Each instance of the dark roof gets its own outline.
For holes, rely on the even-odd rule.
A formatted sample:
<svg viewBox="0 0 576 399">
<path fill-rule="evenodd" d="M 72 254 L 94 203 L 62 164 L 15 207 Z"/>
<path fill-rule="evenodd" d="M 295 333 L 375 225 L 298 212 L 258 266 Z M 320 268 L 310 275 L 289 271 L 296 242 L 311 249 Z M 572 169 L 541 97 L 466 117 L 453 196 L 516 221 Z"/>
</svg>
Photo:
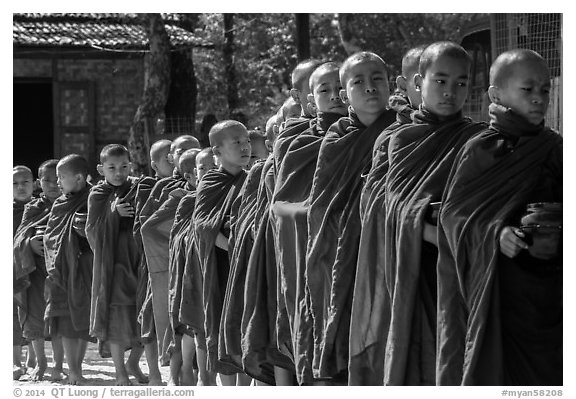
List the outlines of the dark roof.
<svg viewBox="0 0 576 399">
<path fill-rule="evenodd" d="M 88 48 L 118 50 L 148 50 L 148 41 L 145 30 L 141 24 L 137 14 L 49 14 L 29 13 L 27 14 L 13 14 L 13 45 L 18 47 L 61 48 Z M 196 36 L 191 32 L 180 27 L 180 21 L 177 14 L 163 14 L 166 30 L 173 48 L 194 47 L 213 47 L 213 45 Z"/>
</svg>

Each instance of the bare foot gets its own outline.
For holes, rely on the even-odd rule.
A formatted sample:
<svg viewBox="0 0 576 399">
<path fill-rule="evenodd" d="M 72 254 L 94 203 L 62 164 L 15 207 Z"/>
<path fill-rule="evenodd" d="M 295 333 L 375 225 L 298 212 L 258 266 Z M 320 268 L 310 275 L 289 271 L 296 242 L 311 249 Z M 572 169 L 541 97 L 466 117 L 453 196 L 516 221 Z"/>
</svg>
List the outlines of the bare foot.
<svg viewBox="0 0 576 399">
<path fill-rule="evenodd" d="M 128 363 L 125 364 L 127 374 L 136 378 L 137 382 L 141 384 L 148 384 L 149 382 L 149 378 L 145 375 L 143 373 L 140 368 L 138 364 L 134 366 Z"/>
<path fill-rule="evenodd" d="M 25 373 L 27 368 L 23 367 L 14 366 L 13 369 L 13 380 L 19 380 Z"/>
<path fill-rule="evenodd" d="M 127 376 L 125 377 L 118 377 L 117 376 L 115 385 L 118 386 L 131 386 L 133 385 Z"/>
<path fill-rule="evenodd" d="M 47 365 L 46 359 L 42 360 L 39 360 L 37 365 L 32 372 L 30 376 L 32 381 L 41 381 L 43 380 L 45 371 L 46 371 Z"/>
<path fill-rule="evenodd" d="M 64 379 L 67 375 L 63 370 L 62 368 L 52 368 L 51 375 L 51 380 L 54 381 L 60 381 Z"/>
<path fill-rule="evenodd" d="M 69 376 L 63 380 L 63 384 L 70 385 L 82 385 L 87 384 L 88 380 L 82 376 L 78 374 L 70 372 Z"/>
<path fill-rule="evenodd" d="M 177 381 L 171 376 L 170 375 L 168 382 L 167 381 L 167 386 L 177 386 L 179 385 Z"/>
</svg>

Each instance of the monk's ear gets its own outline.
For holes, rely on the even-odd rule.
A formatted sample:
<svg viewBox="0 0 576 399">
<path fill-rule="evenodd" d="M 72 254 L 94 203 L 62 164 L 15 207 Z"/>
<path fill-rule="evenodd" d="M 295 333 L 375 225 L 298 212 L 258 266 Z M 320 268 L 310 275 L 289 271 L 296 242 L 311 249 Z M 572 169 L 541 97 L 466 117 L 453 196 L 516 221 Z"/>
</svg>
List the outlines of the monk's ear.
<svg viewBox="0 0 576 399">
<path fill-rule="evenodd" d="M 341 89 L 339 92 L 339 97 L 341 98 L 342 102 L 348 105 L 350 105 L 349 100 L 348 102 L 348 97 L 345 89 Z"/>
<path fill-rule="evenodd" d="M 397 88 L 403 92 L 406 92 L 407 90 L 407 78 L 401 75 L 398 75 L 396 79 L 396 84 Z"/>
<path fill-rule="evenodd" d="M 213 154 L 217 157 L 221 156 L 221 152 L 219 148 L 219 146 L 213 146 L 212 148 Z"/>
<path fill-rule="evenodd" d="M 273 145 L 271 141 L 267 139 L 265 139 L 265 145 L 269 153 L 271 153 L 273 150 Z"/>
<path fill-rule="evenodd" d="M 103 167 L 103 165 L 102 164 L 98 164 L 97 166 L 97 170 L 100 175 L 103 176 L 104 176 Z"/>
<path fill-rule="evenodd" d="M 416 73 L 413 78 L 416 91 L 417 91 L 421 92 L 421 88 L 423 83 L 423 77 L 420 73 Z"/>
<path fill-rule="evenodd" d="M 308 102 L 307 105 L 306 104 L 308 110 L 311 115 L 316 115 L 317 108 L 316 105 L 313 94 L 308 94 L 307 97 Z"/>
<path fill-rule="evenodd" d="M 299 91 L 300 90 L 294 88 L 290 89 L 290 95 L 294 100 L 296 103 L 301 104 L 301 101 L 299 95 Z"/>
<path fill-rule="evenodd" d="M 498 87 L 491 85 L 488 89 L 488 95 L 490 99 L 491 102 L 496 104 L 500 104 L 500 90 Z"/>
<path fill-rule="evenodd" d="M 174 165 L 174 155 L 172 153 L 168 153 L 167 158 L 168 162 L 172 165 Z"/>
<path fill-rule="evenodd" d="M 193 170 L 193 174 L 195 179 L 198 180 L 198 171 L 197 167 L 194 167 Z"/>
<path fill-rule="evenodd" d="M 151 161 L 151 168 L 156 172 L 158 172 L 158 167 L 155 161 Z"/>
<path fill-rule="evenodd" d="M 194 168 L 193 172 L 185 172 L 183 175 L 184 179 L 189 182 L 193 185 L 195 186 L 196 184 L 196 176 L 195 171 L 196 169 Z"/>
</svg>

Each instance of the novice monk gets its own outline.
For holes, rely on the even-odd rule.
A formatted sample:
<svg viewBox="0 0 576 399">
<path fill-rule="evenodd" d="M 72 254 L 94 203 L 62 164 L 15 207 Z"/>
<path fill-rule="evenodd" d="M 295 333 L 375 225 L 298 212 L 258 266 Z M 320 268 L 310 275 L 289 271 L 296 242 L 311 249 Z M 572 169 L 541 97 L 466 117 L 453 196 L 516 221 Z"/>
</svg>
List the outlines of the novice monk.
<svg viewBox="0 0 576 399">
<path fill-rule="evenodd" d="M 389 93 L 386 65 L 380 57 L 371 52 L 361 52 L 348 57 L 340 69 L 339 75 L 343 87 L 339 95 L 349 106 L 349 117 L 341 118 L 329 129 L 320 147 L 309 198 L 308 225 L 309 238 L 306 254 L 306 299 L 313 322 L 314 346 L 311 352 L 313 376 L 317 379 L 333 379 L 333 383 L 344 383 L 347 379 L 349 326 L 360 229 L 359 204 L 362 176 L 370 167 L 373 144 L 380 133 L 394 121 L 395 113 L 387 108 Z"/>
<path fill-rule="evenodd" d="M 231 232 L 229 240 L 230 252 L 230 270 L 223 305 L 219 336 L 219 360 L 237 368 L 238 372 L 244 374 L 244 369 L 242 359 L 241 328 L 244 305 L 246 274 L 249 259 L 254 241 L 254 234 L 255 216 L 257 205 L 257 193 L 265 158 L 269 155 L 265 143 L 265 137 L 258 131 L 250 131 L 249 134 L 252 157 L 257 163 L 250 169 L 239 194 L 237 208 L 238 206 L 237 216 L 231 223 Z M 259 369 L 248 368 L 247 373 L 258 381 L 257 383 L 274 384 L 274 374 L 272 364 L 260 364 Z M 252 379 L 244 378 L 244 384 L 248 385 Z M 251 288 L 246 292 L 251 293 Z"/>
<path fill-rule="evenodd" d="M 397 112 L 396 120 L 379 135 L 374 144 L 372 166 L 366 178 L 366 182 L 362 190 L 360 203 L 361 231 L 350 324 L 350 348 L 349 385 L 381 385 L 384 365 L 384 346 L 386 341 L 381 310 L 386 304 L 384 299 L 386 295 L 384 281 L 385 277 L 381 266 L 381 261 L 384 255 L 384 248 L 380 243 L 384 241 L 384 219 L 386 214 L 384 206 L 386 186 L 385 182 L 388 169 L 388 143 L 392 132 L 400 126 L 412 123 L 411 115 L 418 107 L 421 102 L 420 92 L 415 90 L 414 75 L 418 73 L 420 56 L 426 46 L 418 46 L 408 51 L 402 59 L 402 75 L 397 77 L 396 81 L 398 90 L 409 102 L 396 95 L 392 108 Z"/>
<path fill-rule="evenodd" d="M 88 340 L 93 341 L 89 335 L 93 254 L 84 235 L 85 220 L 87 208 L 87 200 L 91 185 L 85 181 L 88 174 L 88 165 L 86 160 L 78 154 L 70 154 L 61 159 L 57 165 L 58 184 L 63 195 L 56 199 L 52 207 L 45 231 L 43 245 L 47 276 L 45 283 L 46 311 L 44 319 L 50 336 L 61 336 L 69 372 L 66 383 L 74 385 L 87 381 L 82 375 L 82 364 Z"/>
<path fill-rule="evenodd" d="M 169 325 L 168 310 L 168 253 L 166 245 L 160 245 L 149 235 L 152 225 L 147 226 L 146 222 L 153 214 L 168 198 L 169 193 L 174 189 L 184 187 L 187 183 L 179 171 L 178 160 L 184 151 L 193 148 L 199 148 L 199 142 L 195 137 L 188 135 L 178 136 L 172 143 L 168 156 L 168 160 L 172 165 L 174 169 L 173 175 L 159 180 L 155 185 L 140 213 L 139 219 L 141 226 L 141 232 L 149 275 L 150 288 L 147 292 L 151 298 L 146 298 L 152 302 L 158 349 L 161 364 L 166 365 L 170 360 L 166 355 L 166 348 L 169 338 L 167 331 Z"/>
<path fill-rule="evenodd" d="M 13 169 L 13 238 L 22 220 L 25 205 L 31 201 L 34 189 L 32 172 L 27 166 L 15 166 Z M 13 306 L 13 379 L 18 380 L 26 371 L 26 367 L 22 367 L 21 360 L 22 345 L 23 341 L 22 330 L 18 316 L 18 306 L 15 300 Z"/>
<path fill-rule="evenodd" d="M 490 127 L 469 141 L 458 155 L 442 200 L 439 234 L 438 287 L 438 342 L 437 383 L 444 385 L 563 385 L 562 237 L 551 252 L 537 252 L 530 239 L 536 244 L 537 232 L 529 233 L 519 228 L 528 203 L 562 202 L 562 137 L 544 125 L 550 94 L 550 74 L 545 60 L 533 50 L 517 49 L 501 53 L 490 68 Z"/>
<path fill-rule="evenodd" d="M 98 339 L 100 346 L 109 344 L 116 372 L 116 385 L 132 385 L 128 375 L 134 375 L 139 383 L 147 383 L 148 379 L 140 370 L 139 361 L 144 349 L 139 341 L 140 333 L 137 323 L 136 296 L 140 258 L 141 254 L 132 233 L 137 179 L 129 176 L 131 165 L 127 148 L 119 144 L 109 144 L 102 149 L 97 170 L 105 179 L 92 188 L 88 200 L 88 215 L 86 225 L 86 232 L 89 243 L 94 255 L 94 268 L 90 322 L 90 334 Z M 131 349 L 127 363 L 125 365 L 124 352 Z"/>
<path fill-rule="evenodd" d="M 318 67 L 310 76 L 309 112 L 316 116 L 310 120 L 309 127 L 293 140 L 289 146 L 277 176 L 272 200 L 271 211 L 275 219 L 277 256 L 281 289 L 279 294 L 284 300 L 288 321 L 288 331 L 281 331 L 282 324 L 278 325 L 279 339 L 286 338 L 286 342 L 279 342 L 279 347 L 289 347 L 295 363 L 299 384 L 312 382 L 311 352 L 306 353 L 312 342 L 312 333 L 310 317 L 304 302 L 304 278 L 306 249 L 308 238 L 307 213 L 309 204 L 308 200 L 321 143 L 329 127 L 340 118 L 347 115 L 347 109 L 340 97 L 341 84 L 339 74 L 339 67 L 336 63 L 328 62 Z"/>
<path fill-rule="evenodd" d="M 139 179 L 134 202 L 134 219 L 133 232 L 140 255 L 140 259 L 136 302 L 141 341 L 144 346 L 149 372 L 149 385 L 155 386 L 162 385 L 158 362 L 158 349 L 155 332 L 151 296 L 151 289 L 149 285 L 149 275 L 142 241 L 140 217 L 142 209 L 154 186 L 160 179 L 171 176 L 173 172 L 173 165 L 169 162 L 168 157 L 172 142 L 168 140 L 158 140 L 150 147 L 150 155 L 151 167 L 154 171 L 155 177 L 145 176 Z"/>
<path fill-rule="evenodd" d="M 62 194 L 57 184 L 56 167 L 58 160 L 52 159 L 42 163 L 38 170 L 38 180 L 42 191 L 39 198 L 33 200 L 26 204 L 21 224 L 15 235 L 14 242 L 14 277 L 16 281 L 14 299 L 18 302 L 20 323 L 22 328 L 24 338 L 30 340 L 36 355 L 37 365 L 31 374 L 31 378 L 34 382 L 43 380 L 47 365 L 47 361 L 44 348 L 45 333 L 44 314 L 46 305 L 44 297 L 44 288 L 46 276 L 46 269 L 44 260 L 43 235 L 53 202 Z M 61 380 L 64 375 L 62 365 L 64 356 L 61 337 L 51 337 L 54 363 L 51 375 L 53 381 Z"/>
<path fill-rule="evenodd" d="M 206 343 L 208 355 L 208 370 L 219 373 L 223 385 L 235 385 L 237 369 L 226 365 L 218 360 L 218 334 L 224 297 L 229 271 L 228 238 L 230 230 L 230 221 L 234 210 L 231 206 L 237 198 L 246 176 L 244 169 L 250 160 L 250 144 L 247 130 L 242 123 L 230 119 L 218 123 L 212 127 L 209 133 L 209 139 L 215 155 L 219 158 L 221 166 L 218 170 L 213 170 L 204 176 L 197 189 L 197 196 L 193 219 L 195 241 L 203 273 L 203 289 Z"/>
<path fill-rule="evenodd" d="M 426 48 L 421 56 L 415 82 L 422 96 L 422 103 L 418 112 L 414 113 L 414 123 L 400 127 L 392 135 L 389 145 L 389 167 L 386 178 L 386 184 L 384 241 L 374 245 L 384 245 L 384 256 L 378 259 L 378 266 L 384 269 L 386 291 L 385 304 L 382 308 L 383 335 L 387 337 L 385 345 L 384 385 L 435 385 L 436 339 L 436 290 L 437 230 L 434 209 L 430 204 L 440 200 L 455 156 L 466 141 L 486 126 L 462 116 L 462 107 L 467 97 L 471 63 L 468 53 L 460 46 L 451 42 L 436 42 Z"/>
<path fill-rule="evenodd" d="M 190 194 L 195 192 L 196 184 L 196 178 L 194 173 L 195 159 L 200 150 L 195 148 L 185 151 L 178 159 L 178 170 L 186 182 L 185 186 L 176 188 L 170 191 L 168 198 L 148 220 L 146 224 L 148 240 L 154 240 L 157 246 L 161 246 L 168 260 L 168 311 L 170 324 L 165 337 L 164 348 L 166 352 L 161 355 L 170 359 L 170 376 L 169 385 L 181 385 L 181 377 L 183 385 L 195 385 L 195 376 L 193 370 L 194 351 L 188 352 L 187 357 L 183 360 L 181 346 L 182 334 L 188 332 L 178 323 L 178 317 L 182 286 L 182 278 L 186 249 L 184 237 L 186 236 L 188 223 L 194 207 L 195 196 Z M 184 197 L 188 198 L 182 202 L 182 208 L 178 211 L 181 201 Z M 181 235 L 183 227 L 185 231 Z M 179 218 L 176 222 L 175 217 Z"/>
<path fill-rule="evenodd" d="M 215 374 L 208 372 L 206 365 L 207 359 L 204 329 L 204 317 L 202 283 L 203 276 L 196 249 L 193 243 L 194 233 L 190 219 L 188 224 L 187 235 L 184 239 L 186 249 L 180 294 L 181 298 L 178 308 L 178 323 L 184 331 L 182 338 L 182 355 L 184 359 L 195 353 L 198 367 L 198 380 L 197 385 L 216 385 Z M 206 173 L 217 168 L 211 146 L 203 149 L 196 155 L 194 173 L 195 180 L 198 184 Z M 177 216 L 188 208 L 188 203 L 196 196 L 195 191 L 182 199 L 182 208 L 176 211 Z M 187 365 L 183 365 L 182 385 L 188 385 L 192 382 L 188 373 L 185 373 Z"/>
</svg>

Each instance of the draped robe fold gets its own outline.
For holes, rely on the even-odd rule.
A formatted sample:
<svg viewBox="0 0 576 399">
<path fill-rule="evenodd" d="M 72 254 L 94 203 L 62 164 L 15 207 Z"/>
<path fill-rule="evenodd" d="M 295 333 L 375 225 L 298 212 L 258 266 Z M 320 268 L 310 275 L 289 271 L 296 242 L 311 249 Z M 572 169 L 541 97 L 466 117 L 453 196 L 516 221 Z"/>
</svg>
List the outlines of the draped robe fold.
<svg viewBox="0 0 576 399">
<path fill-rule="evenodd" d="M 406 106 L 397 112 L 396 121 L 386 128 L 375 141 L 372 153 L 372 165 L 361 192 L 360 207 L 361 230 L 352 306 L 351 311 L 348 378 L 349 385 L 381 385 L 383 381 L 385 334 L 382 324 L 382 319 L 385 291 L 385 278 L 382 265 L 384 254 L 384 226 L 385 210 L 384 206 L 386 174 L 388 170 L 388 145 L 392 132 L 401 126 L 412 123 L 411 114 L 414 110 Z"/>
<path fill-rule="evenodd" d="M 219 233 L 225 229 L 226 222 L 235 217 L 233 206 L 234 202 L 238 199 L 241 188 L 247 174 L 243 171 L 235 176 L 223 170 L 211 170 L 204 176 L 198 186 L 196 203 L 193 215 L 194 242 L 197 248 L 203 275 L 203 298 L 205 330 L 209 370 L 224 374 L 233 374 L 238 371 L 236 367 L 232 367 L 218 360 L 219 329 L 225 292 L 230 268 L 228 252 L 216 247 L 216 239 Z"/>
<path fill-rule="evenodd" d="M 274 245 L 274 235 L 270 221 L 269 207 L 273 189 L 274 181 L 273 169 L 274 155 L 270 154 L 262 167 L 261 176 L 256 195 L 256 206 L 254 218 L 254 242 L 247 265 L 241 331 L 242 359 L 244 369 L 248 375 L 258 375 L 263 373 L 268 364 L 294 371 L 294 365 L 291 358 L 278 348 L 278 344 L 276 322 L 278 310 L 278 287 L 277 268 Z"/>
<path fill-rule="evenodd" d="M 531 257 L 524 249 L 512 260 L 499 252 L 499 233 L 504 226 L 519 226 L 519 218 L 530 202 L 562 202 L 562 137 L 545 127 L 530 126 L 509 112 L 501 112 L 493 103 L 490 107 L 491 127 L 469 141 L 459 154 L 453 167 L 444 196 L 440 216 L 438 278 L 438 343 L 437 384 L 445 385 L 562 385 L 562 259 L 544 261 Z"/>
<path fill-rule="evenodd" d="M 43 242 L 44 246 L 44 254 L 47 276 L 45 283 L 46 307 L 44 318 L 50 335 L 64 333 L 65 336 L 78 334 L 81 338 L 89 340 L 88 332 L 90 324 L 90 312 L 93 258 L 93 254 L 85 238 L 78 235 L 73 226 L 76 212 L 86 212 L 88 195 L 92 186 L 88 185 L 80 191 L 72 194 L 62 196 L 55 200 L 48 220 Z M 69 320 L 73 331 L 62 331 L 60 321 L 63 317 Z"/>
<path fill-rule="evenodd" d="M 44 195 L 26 205 L 21 223 L 14 236 L 13 255 L 14 277 L 15 281 L 14 290 L 14 299 L 18 307 L 19 318 L 24 337 L 28 339 L 37 339 L 44 338 L 44 313 L 45 309 L 44 288 L 46 276 L 46 269 L 44 257 L 33 252 L 30 243 L 30 239 L 37 234 L 37 228 L 45 228 L 47 223 L 53 202 L 49 200 Z"/>
<path fill-rule="evenodd" d="M 133 207 L 137 189 L 137 179 L 129 177 L 125 183 L 116 187 L 103 180 L 93 187 L 88 198 L 88 215 L 85 229 L 87 238 L 94 256 L 90 318 L 90 335 L 98 339 L 101 346 L 108 341 L 122 345 L 125 349 L 137 345 L 140 334 L 137 322 L 136 299 L 140 258 L 143 254 L 139 250 L 133 234 L 133 217 L 121 217 L 114 207 L 116 203 L 130 203 Z"/>
<path fill-rule="evenodd" d="M 230 269 L 224 299 L 220 323 L 219 342 L 219 361 L 226 363 L 237 368 L 238 372 L 244 372 L 242 360 L 241 333 L 242 316 L 244 309 L 244 299 L 247 267 L 254 241 L 254 228 L 258 189 L 264 162 L 262 161 L 254 165 L 248 173 L 238 197 L 239 204 L 237 214 L 231 222 L 231 232 L 229 240 L 230 246 Z M 257 373 L 252 369 L 247 371 L 251 376 L 270 385 L 274 385 L 274 376 L 272 366 L 262 364 Z M 248 287 L 249 293 L 252 287 Z"/>
<path fill-rule="evenodd" d="M 437 255 L 435 246 L 423 241 L 423 229 L 430 202 L 440 201 L 454 158 L 467 140 L 484 128 L 485 124 L 475 123 L 458 115 L 441 122 L 432 114 L 421 108 L 415 115 L 415 124 L 401 127 L 393 133 L 388 150 L 389 166 L 386 178 L 384 243 L 384 257 L 379 266 L 384 269 L 386 291 L 380 318 L 386 342 L 384 358 L 384 385 L 435 385 L 436 337 L 436 265 Z"/>
<path fill-rule="evenodd" d="M 338 114 L 328 113 L 319 113 L 317 117 L 310 120 L 307 129 L 291 140 L 280 164 L 276 178 L 271 208 L 275 221 L 276 243 L 281 295 L 286 308 L 291 339 L 289 343 L 292 349 L 298 383 L 303 384 L 312 382 L 311 354 L 310 347 L 312 340 L 312 326 L 309 312 L 305 302 L 304 281 L 306 248 L 308 240 L 307 212 L 309 204 L 308 199 L 310 193 L 319 150 L 324 136 L 329 127 L 342 116 Z"/>
<path fill-rule="evenodd" d="M 333 378 L 340 378 L 347 373 L 348 362 L 349 330 L 350 314 L 360 232 L 359 202 L 362 183 L 362 175 L 369 170 L 371 163 L 371 154 L 374 142 L 381 132 L 394 121 L 395 113 L 390 110 L 385 111 L 368 127 L 364 126 L 351 109 L 348 117 L 342 118 L 331 126 L 321 145 L 315 170 L 309 199 L 308 220 L 309 239 L 306 253 L 306 294 L 313 323 L 313 334 L 314 342 L 312 358 L 313 377 L 318 379 Z"/>
</svg>

